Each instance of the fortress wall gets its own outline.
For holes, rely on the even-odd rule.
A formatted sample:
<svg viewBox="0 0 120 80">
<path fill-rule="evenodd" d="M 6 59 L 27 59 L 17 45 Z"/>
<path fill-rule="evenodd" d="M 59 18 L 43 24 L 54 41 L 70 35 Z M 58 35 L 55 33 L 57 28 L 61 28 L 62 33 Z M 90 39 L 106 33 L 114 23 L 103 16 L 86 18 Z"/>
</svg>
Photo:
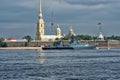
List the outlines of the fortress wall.
<svg viewBox="0 0 120 80">
<path fill-rule="evenodd" d="M 42 41 L 33 41 L 29 43 L 25 42 L 7 42 L 8 47 L 25 47 L 25 45 L 28 45 L 26 47 L 38 47 L 42 46 L 51 45 L 55 42 L 50 41 L 52 42 Z M 86 41 L 83 40 L 79 42 L 84 43 L 93 44 L 97 44 L 97 47 L 102 48 L 108 48 L 106 47 L 113 48 L 120 48 L 120 41 L 115 40 L 111 40 L 97 41 L 90 41 L 92 40 Z M 70 42 L 68 41 L 64 41 L 63 40 L 64 44 L 68 44 Z M 26 44 L 26 43 L 27 43 L 28 44 Z"/>
</svg>

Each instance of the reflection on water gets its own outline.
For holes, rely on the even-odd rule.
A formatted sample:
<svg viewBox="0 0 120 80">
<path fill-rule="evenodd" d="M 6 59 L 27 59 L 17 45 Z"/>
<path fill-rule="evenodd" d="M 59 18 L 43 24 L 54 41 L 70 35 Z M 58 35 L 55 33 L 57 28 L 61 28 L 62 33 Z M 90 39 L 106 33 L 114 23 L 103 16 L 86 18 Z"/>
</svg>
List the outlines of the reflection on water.
<svg viewBox="0 0 120 80">
<path fill-rule="evenodd" d="M 38 53 L 39 59 L 38 57 L 40 64 L 43 64 L 45 61 L 44 55 L 45 57 L 45 55 L 43 51 L 38 51 Z"/>
<path fill-rule="evenodd" d="M 0 80 L 120 80 L 120 49 L 115 49 L 111 50 L 59 50 L 44 51 L 28 50 L 0 50 Z"/>
</svg>

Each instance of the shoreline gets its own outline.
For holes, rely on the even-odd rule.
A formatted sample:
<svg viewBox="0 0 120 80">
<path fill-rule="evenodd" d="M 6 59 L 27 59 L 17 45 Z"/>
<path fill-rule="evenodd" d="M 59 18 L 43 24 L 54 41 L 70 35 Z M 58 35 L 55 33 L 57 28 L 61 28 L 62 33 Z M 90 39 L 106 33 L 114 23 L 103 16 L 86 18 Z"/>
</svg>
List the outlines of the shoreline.
<svg viewBox="0 0 120 80">
<path fill-rule="evenodd" d="M 0 50 L 42 50 L 42 47 L 0 47 Z"/>
<path fill-rule="evenodd" d="M 0 50 L 42 50 L 42 47 L 0 47 Z M 96 50 L 101 49 L 120 49 L 120 48 L 107 47 L 96 47 Z"/>
</svg>

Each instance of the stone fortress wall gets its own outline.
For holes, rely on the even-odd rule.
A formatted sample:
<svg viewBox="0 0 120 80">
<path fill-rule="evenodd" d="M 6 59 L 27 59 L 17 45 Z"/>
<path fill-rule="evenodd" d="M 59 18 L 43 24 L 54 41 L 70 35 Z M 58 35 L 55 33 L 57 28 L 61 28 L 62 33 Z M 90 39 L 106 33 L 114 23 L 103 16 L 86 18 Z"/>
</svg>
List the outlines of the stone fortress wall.
<svg viewBox="0 0 120 80">
<path fill-rule="evenodd" d="M 54 42 L 52 41 L 32 41 L 28 43 L 26 42 L 6 42 L 9 48 L 10 47 L 39 47 L 49 45 L 53 45 Z M 98 41 L 100 40 L 94 41 L 93 40 L 87 41 L 83 40 L 79 42 L 84 43 L 93 44 L 97 44 L 97 47 L 100 48 L 120 48 L 120 41 L 116 40 L 108 40 Z M 68 41 L 63 41 L 64 44 L 68 44 L 70 42 Z"/>
</svg>

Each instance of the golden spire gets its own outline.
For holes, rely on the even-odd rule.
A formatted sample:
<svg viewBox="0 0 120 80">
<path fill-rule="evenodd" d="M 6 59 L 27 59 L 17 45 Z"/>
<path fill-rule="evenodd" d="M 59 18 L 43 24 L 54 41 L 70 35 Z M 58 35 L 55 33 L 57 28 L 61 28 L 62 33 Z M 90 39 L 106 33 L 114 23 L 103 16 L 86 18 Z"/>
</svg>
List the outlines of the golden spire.
<svg viewBox="0 0 120 80">
<path fill-rule="evenodd" d="M 40 0 L 40 5 L 39 3 L 40 7 L 39 17 L 42 18 L 42 0 Z"/>
<path fill-rule="evenodd" d="M 40 12 L 42 12 L 42 1 L 40 0 Z"/>
<path fill-rule="evenodd" d="M 37 28 L 36 35 L 36 40 L 44 40 L 44 21 L 42 17 L 42 0 L 38 0 L 40 1 L 39 4 L 39 16 L 37 24 Z"/>
</svg>

